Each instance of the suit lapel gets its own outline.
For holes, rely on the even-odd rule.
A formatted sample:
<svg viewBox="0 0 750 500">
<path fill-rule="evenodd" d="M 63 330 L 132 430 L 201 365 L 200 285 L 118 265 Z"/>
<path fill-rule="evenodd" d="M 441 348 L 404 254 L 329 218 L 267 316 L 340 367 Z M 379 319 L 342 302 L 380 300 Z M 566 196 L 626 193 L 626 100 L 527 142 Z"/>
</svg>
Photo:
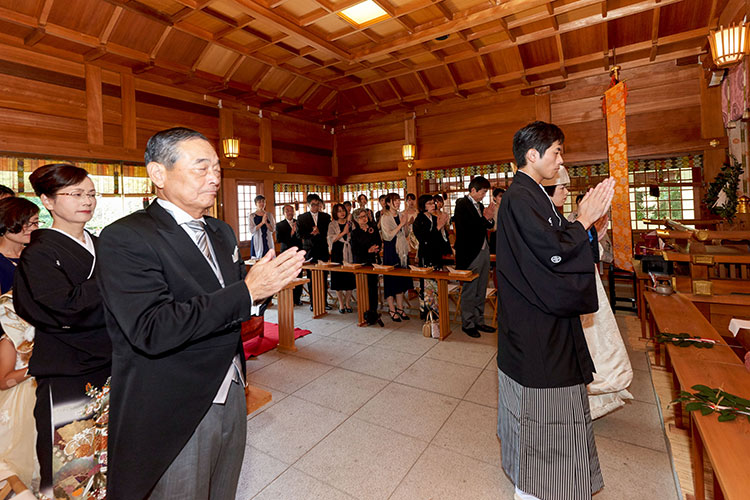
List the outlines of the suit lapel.
<svg viewBox="0 0 750 500">
<path fill-rule="evenodd" d="M 159 234 L 179 257 L 189 275 L 193 277 L 198 284 L 208 292 L 217 291 L 221 286 L 213 270 L 200 250 L 184 229 L 180 227 L 169 213 L 155 201 L 147 209 L 147 213 L 156 221 Z"/>
<path fill-rule="evenodd" d="M 217 222 L 215 218 L 206 217 L 207 224 L 206 227 L 208 229 L 207 234 L 211 242 L 218 265 L 226 286 L 235 281 L 237 274 L 237 264 L 233 260 L 233 253 L 234 249 L 229 241 L 223 236 L 219 230 Z"/>
</svg>

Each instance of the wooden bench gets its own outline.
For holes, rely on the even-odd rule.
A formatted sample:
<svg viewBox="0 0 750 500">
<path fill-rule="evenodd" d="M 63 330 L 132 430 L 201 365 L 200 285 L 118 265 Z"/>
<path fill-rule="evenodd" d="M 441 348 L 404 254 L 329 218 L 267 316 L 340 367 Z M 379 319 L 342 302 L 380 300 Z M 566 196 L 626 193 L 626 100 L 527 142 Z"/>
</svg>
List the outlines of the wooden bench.
<svg viewBox="0 0 750 500">
<path fill-rule="evenodd" d="M 689 390 L 692 386 L 700 384 L 718 388 L 743 397 L 750 397 L 750 374 L 711 324 L 684 294 L 665 296 L 646 291 L 644 297 L 649 315 L 650 334 L 653 338 L 658 333 L 685 333 L 714 340 L 720 344 L 709 349 L 687 347 L 683 348 L 667 343 L 665 365 L 673 374 L 675 398 L 681 389 Z M 691 441 L 691 463 L 693 472 L 695 499 L 701 500 L 705 499 L 705 484 L 703 455 L 704 449 L 712 464 L 716 481 L 714 498 L 745 499 L 750 489 L 750 476 L 745 469 L 750 457 L 750 422 L 741 417 L 733 422 L 719 422 L 716 413 L 704 416 L 699 412 L 691 412 L 689 417 Z M 683 427 L 682 405 L 674 405 L 676 426 Z"/>
</svg>

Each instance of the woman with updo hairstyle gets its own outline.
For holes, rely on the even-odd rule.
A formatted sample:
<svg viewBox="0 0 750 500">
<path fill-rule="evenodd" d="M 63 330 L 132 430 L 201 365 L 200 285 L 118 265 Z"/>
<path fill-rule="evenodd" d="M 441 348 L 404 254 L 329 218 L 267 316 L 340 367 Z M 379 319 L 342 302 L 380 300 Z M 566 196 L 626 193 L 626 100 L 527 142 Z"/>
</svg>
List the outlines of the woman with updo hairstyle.
<svg viewBox="0 0 750 500">
<path fill-rule="evenodd" d="M 84 408 L 93 401 L 87 394 L 87 384 L 102 389 L 111 372 L 111 343 L 105 325 L 103 302 L 95 277 L 96 238 L 83 228 L 92 218 L 98 201 L 94 184 L 84 169 L 66 163 L 45 165 L 35 170 L 29 178 L 35 192 L 53 219 L 52 228 L 33 231 L 30 243 L 21 254 L 14 281 L 13 298 L 17 314 L 35 327 L 35 344 L 27 372 L 37 380 L 36 403 L 34 410 L 37 432 L 37 453 L 41 474 L 40 492 L 50 498 L 68 498 L 67 492 L 86 487 L 84 476 L 97 466 L 95 454 L 106 450 L 101 440 L 93 440 L 94 425 L 92 416 Z"/>
</svg>

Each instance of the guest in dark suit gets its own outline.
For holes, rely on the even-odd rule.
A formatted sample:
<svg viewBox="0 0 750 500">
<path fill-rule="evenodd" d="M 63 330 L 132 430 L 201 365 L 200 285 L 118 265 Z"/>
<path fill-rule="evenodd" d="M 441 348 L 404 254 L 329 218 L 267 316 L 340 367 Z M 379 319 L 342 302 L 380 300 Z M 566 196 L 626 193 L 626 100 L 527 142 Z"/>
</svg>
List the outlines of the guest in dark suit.
<svg viewBox="0 0 750 500">
<path fill-rule="evenodd" d="M 306 198 L 309 206 L 309 211 L 300 215 L 298 219 L 298 231 L 303 243 L 303 248 L 306 252 L 306 259 L 313 263 L 320 261 L 326 262 L 330 259 L 327 237 L 329 226 L 331 222 L 331 218 L 329 214 L 321 211 L 323 203 L 319 195 L 315 194 L 311 194 Z M 327 285 L 328 273 L 324 272 L 324 293 L 327 298 Z M 312 273 L 308 270 L 308 278 L 312 281 Z M 331 309 L 326 300 L 326 309 Z"/>
<path fill-rule="evenodd" d="M 285 219 L 276 224 L 276 237 L 277 241 L 280 245 L 280 250 L 283 252 L 293 247 L 302 248 L 302 241 L 299 235 L 297 220 L 294 218 L 295 210 L 292 205 L 288 204 L 283 207 Z M 303 286 L 299 285 L 294 288 L 293 293 L 293 299 L 296 306 L 302 305 L 301 301 L 301 297 Z"/>
<path fill-rule="evenodd" d="M 159 197 L 146 210 L 138 211 L 110 225 L 101 233 L 98 272 L 105 305 L 107 326 L 114 346 L 109 421 L 108 499 L 234 499 L 245 448 L 246 408 L 243 388 L 245 367 L 240 334 L 241 323 L 258 313 L 259 303 L 276 292 L 299 274 L 304 254 L 293 248 L 275 258 L 273 249 L 257 262 L 246 276 L 233 230 L 225 223 L 203 214 L 214 204 L 221 180 L 220 162 L 210 142 L 201 134 L 183 127 L 159 132 L 149 139 L 145 155 L 146 168 Z"/>
<path fill-rule="evenodd" d="M 41 493 L 55 499 L 53 490 L 61 481 L 74 488 L 86 486 L 79 483 L 81 473 L 93 471 L 97 465 L 93 448 L 67 443 L 64 436 L 73 436 L 88 426 L 93 426 L 93 418 L 82 410 L 92 401 L 86 394 L 87 383 L 101 389 L 110 374 L 112 348 L 105 324 L 102 296 L 96 282 L 94 266 L 98 255 L 97 239 L 83 228 L 92 217 L 97 204 L 95 186 L 85 170 L 69 164 L 51 164 L 37 168 L 28 179 L 53 219 L 52 228 L 33 231 L 29 246 L 22 252 L 15 276 L 13 296 L 16 313 L 36 328 L 35 343 L 28 373 L 37 379 L 37 398 L 34 413 L 37 429 L 37 454 L 41 471 Z M 62 466 L 76 459 L 76 472 Z"/>
<path fill-rule="evenodd" d="M 489 277 L 490 257 L 487 230 L 492 228 L 497 207 L 492 203 L 485 209 L 481 202 L 490 186 L 489 181 L 480 175 L 472 179 L 469 185 L 469 194 L 457 201 L 454 212 L 454 222 L 456 234 L 455 247 L 457 269 L 470 270 L 480 275 L 472 282 L 462 284 L 461 296 L 462 330 L 471 337 L 480 337 L 479 331 L 494 332 L 494 328 L 484 323 L 484 308 L 486 300 L 486 290 Z"/>
</svg>

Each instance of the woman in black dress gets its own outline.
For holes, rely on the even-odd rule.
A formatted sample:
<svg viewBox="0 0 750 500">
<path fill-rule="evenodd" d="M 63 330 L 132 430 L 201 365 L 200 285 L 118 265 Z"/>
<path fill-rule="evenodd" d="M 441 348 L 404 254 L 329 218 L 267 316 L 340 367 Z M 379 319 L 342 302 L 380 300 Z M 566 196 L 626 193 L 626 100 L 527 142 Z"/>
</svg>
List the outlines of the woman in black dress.
<svg viewBox="0 0 750 500">
<path fill-rule="evenodd" d="M 401 200 L 398 193 L 389 193 L 385 201 L 385 209 L 380 221 L 381 235 L 383 242 L 383 264 L 388 265 L 393 265 L 397 267 L 408 268 L 408 260 L 409 246 L 408 239 L 413 219 L 399 212 Z M 384 294 L 388 303 L 391 319 L 395 322 L 410 319 L 403 311 L 404 298 L 402 294 L 413 288 L 413 281 L 410 277 L 402 276 L 390 276 L 384 275 Z"/>
<path fill-rule="evenodd" d="M 376 263 L 381 249 L 382 243 L 379 232 L 374 222 L 370 221 L 368 212 L 364 209 L 361 208 L 354 210 L 353 215 L 355 226 L 351 234 L 351 242 L 353 258 L 353 262 L 370 265 Z M 367 274 L 369 306 L 368 310 L 365 314 L 365 320 L 370 324 L 374 324 L 379 321 L 378 308 L 378 289 L 379 275 L 375 274 Z"/>
<path fill-rule="evenodd" d="M 421 195 L 418 201 L 418 208 L 419 212 L 413 223 L 413 231 L 419 243 L 418 258 L 419 266 L 424 267 L 432 267 L 438 270 L 442 268 L 443 260 L 444 241 L 441 233 L 438 227 L 438 217 L 432 214 L 435 208 L 435 204 L 432 195 Z"/>
<path fill-rule="evenodd" d="M 87 486 L 88 476 L 98 466 L 96 456 L 105 450 L 102 441 L 94 438 L 94 418 L 84 408 L 93 401 L 87 394 L 87 383 L 98 389 L 106 383 L 111 371 L 111 345 L 105 324 L 102 298 L 95 278 L 96 238 L 83 228 L 92 217 L 97 204 L 95 186 L 85 170 L 68 164 L 52 164 L 40 167 L 31 174 L 30 183 L 53 219 L 52 228 L 33 231 L 30 245 L 22 252 L 15 276 L 13 296 L 16 313 L 36 328 L 34 349 L 29 364 L 29 372 L 37 381 L 37 400 L 34 412 L 37 430 L 37 451 L 41 472 L 41 493 L 50 498 L 71 498 L 70 491 Z"/>
<path fill-rule="evenodd" d="M 335 220 L 329 224 L 327 237 L 331 261 L 339 263 L 352 263 L 352 254 L 350 236 L 352 223 L 348 221 L 348 212 L 344 204 L 334 204 L 332 211 Z M 355 278 L 352 273 L 344 272 L 331 272 L 331 289 L 336 291 L 340 314 L 354 312 L 351 307 L 352 293 L 356 286 Z"/>
<path fill-rule="evenodd" d="M 418 200 L 418 214 L 413 224 L 413 232 L 419 244 L 418 249 L 418 262 L 421 267 L 432 267 L 437 270 L 442 269 L 445 244 L 441 232 L 438 228 L 438 217 L 432 213 L 435 209 L 435 203 L 432 195 L 421 195 Z M 430 279 L 420 279 L 420 315 L 423 319 L 430 309 L 437 310 L 436 296 L 437 292 L 437 281 Z"/>
</svg>

